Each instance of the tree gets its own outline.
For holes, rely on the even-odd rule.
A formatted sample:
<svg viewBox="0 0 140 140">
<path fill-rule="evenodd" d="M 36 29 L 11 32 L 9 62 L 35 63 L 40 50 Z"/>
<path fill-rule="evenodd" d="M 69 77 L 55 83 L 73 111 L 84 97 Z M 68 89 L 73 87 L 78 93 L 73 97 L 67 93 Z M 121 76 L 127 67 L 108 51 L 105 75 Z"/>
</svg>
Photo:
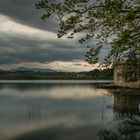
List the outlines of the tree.
<svg viewBox="0 0 140 140">
<path fill-rule="evenodd" d="M 108 54 L 104 58 L 104 64 L 110 64 L 118 62 L 122 59 L 125 55 L 133 52 L 139 61 L 140 55 L 140 0 L 41 0 L 35 5 L 39 9 L 43 9 L 44 11 L 42 18 L 44 20 L 52 16 L 56 18 L 59 22 L 59 26 L 58 37 L 60 38 L 66 35 L 70 38 L 73 38 L 75 34 L 79 34 L 83 36 L 79 40 L 80 43 L 86 43 L 91 40 L 96 45 L 89 45 L 89 50 L 86 55 L 86 60 L 90 63 L 97 63 L 99 59 L 99 55 L 102 49 L 104 48 L 109 50 Z"/>
</svg>

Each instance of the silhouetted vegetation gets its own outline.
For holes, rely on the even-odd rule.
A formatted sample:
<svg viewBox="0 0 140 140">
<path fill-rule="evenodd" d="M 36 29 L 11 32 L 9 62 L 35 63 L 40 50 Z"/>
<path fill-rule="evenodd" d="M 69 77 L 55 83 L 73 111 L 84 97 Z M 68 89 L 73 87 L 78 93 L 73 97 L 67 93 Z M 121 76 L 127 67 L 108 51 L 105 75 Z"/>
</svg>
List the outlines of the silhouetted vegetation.
<svg viewBox="0 0 140 140">
<path fill-rule="evenodd" d="M 61 80 L 66 79 L 80 79 L 78 80 L 83 79 L 87 80 L 90 79 L 92 80 L 96 79 L 94 80 L 103 79 L 113 79 L 113 70 L 111 69 L 106 69 L 102 70 L 96 69 L 95 70 L 88 72 L 18 72 L 2 71 L 0 73 L 0 79 L 3 80 L 8 80 L 25 79 L 32 79 L 30 80 L 37 79 L 45 80 L 50 79 L 63 79 Z"/>
<path fill-rule="evenodd" d="M 75 34 L 79 33 L 83 34 L 78 42 L 87 44 L 87 42 L 93 41 L 95 43 L 91 44 L 89 43 L 88 46 L 89 49 L 86 55 L 86 61 L 92 64 L 97 63 L 99 59 L 99 55 L 102 49 L 104 49 L 108 46 L 109 50 L 108 54 L 104 58 L 104 64 L 110 64 L 118 62 L 120 63 L 125 56 L 126 52 L 128 57 L 134 61 L 134 56 L 140 57 L 140 48 L 139 50 L 140 42 L 140 0 L 97 0 L 98 1 L 90 0 L 65 0 L 61 1 L 57 0 L 40 0 L 36 5 L 36 9 L 41 9 L 42 12 L 43 10 L 42 19 L 46 20 L 51 17 L 53 18 L 57 18 L 59 26 L 58 34 L 58 38 L 68 35 L 66 36 L 71 39 L 75 37 Z"/>
</svg>

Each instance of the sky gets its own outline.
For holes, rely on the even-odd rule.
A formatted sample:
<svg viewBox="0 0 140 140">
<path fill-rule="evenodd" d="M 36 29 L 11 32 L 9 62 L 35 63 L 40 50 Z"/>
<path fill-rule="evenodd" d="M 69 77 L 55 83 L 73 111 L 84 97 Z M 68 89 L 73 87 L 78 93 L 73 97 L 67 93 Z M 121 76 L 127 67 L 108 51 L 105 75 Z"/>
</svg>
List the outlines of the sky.
<svg viewBox="0 0 140 140">
<path fill-rule="evenodd" d="M 78 36 L 72 40 L 65 37 L 58 39 L 57 34 L 58 27 L 57 22 L 53 18 L 46 21 L 41 20 L 42 11 L 35 8 L 35 4 L 40 0 L 0 0 L 0 69 L 12 69 L 18 67 L 26 67 L 47 68 L 59 71 L 76 71 L 74 72 L 83 71 L 89 71 L 95 69 L 97 65 L 89 65 L 85 60 L 85 56 L 87 49 L 84 45 L 79 44 L 77 40 Z"/>
</svg>

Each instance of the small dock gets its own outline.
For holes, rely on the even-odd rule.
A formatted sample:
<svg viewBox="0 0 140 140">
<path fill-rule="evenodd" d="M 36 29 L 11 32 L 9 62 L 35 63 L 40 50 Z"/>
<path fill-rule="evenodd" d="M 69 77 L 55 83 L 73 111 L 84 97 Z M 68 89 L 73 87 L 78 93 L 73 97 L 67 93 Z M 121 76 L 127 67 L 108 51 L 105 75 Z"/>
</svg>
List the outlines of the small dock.
<svg viewBox="0 0 140 140">
<path fill-rule="evenodd" d="M 96 84 L 96 87 L 99 88 L 112 89 L 117 89 L 122 87 L 120 87 L 115 85 L 113 81 L 112 83 L 102 83 Z"/>
</svg>

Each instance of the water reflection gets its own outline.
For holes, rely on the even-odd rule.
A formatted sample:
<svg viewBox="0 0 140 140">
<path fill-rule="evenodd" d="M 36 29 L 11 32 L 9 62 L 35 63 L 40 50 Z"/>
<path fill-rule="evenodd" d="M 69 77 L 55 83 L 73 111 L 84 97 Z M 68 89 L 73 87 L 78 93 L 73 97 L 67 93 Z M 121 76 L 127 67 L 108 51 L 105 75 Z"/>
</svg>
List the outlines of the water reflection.
<svg viewBox="0 0 140 140">
<path fill-rule="evenodd" d="M 139 107 L 140 101 L 140 90 L 135 90 L 127 92 L 127 94 L 123 94 L 119 93 L 116 94 L 114 90 L 114 123 L 113 121 L 114 125 L 115 123 L 114 128 L 113 125 L 111 126 L 112 128 L 108 129 L 106 129 L 99 131 L 99 138 L 102 140 L 139 140 L 140 138 L 140 111 Z"/>
<path fill-rule="evenodd" d="M 41 109 L 41 107 L 39 106 L 31 106 L 30 108 L 29 106 L 28 113 L 28 117 L 29 121 L 34 122 L 38 122 L 43 119 L 45 119 L 46 112 L 42 112 Z"/>
<path fill-rule="evenodd" d="M 116 94 L 114 96 L 114 111 L 116 116 L 126 116 L 131 117 L 129 116 L 139 115 L 140 112 L 139 107 L 140 99 L 140 95 L 136 96 L 134 95 L 136 94 L 130 95 L 124 95 L 126 94 L 122 95 Z"/>
<path fill-rule="evenodd" d="M 16 139 L 20 139 L 25 134 L 31 134 L 35 135 L 37 133 L 41 138 L 44 131 L 47 139 L 51 132 L 52 135 L 57 134 L 61 137 L 63 137 L 63 133 L 59 135 L 59 129 L 66 130 L 67 137 L 70 137 L 69 133 L 73 133 L 73 138 L 79 137 L 80 131 L 83 131 L 83 135 L 89 135 L 84 133 L 87 127 L 91 130 L 90 133 L 94 130 L 95 137 L 97 137 L 97 130 L 105 123 L 111 119 L 112 115 L 112 110 L 106 109 L 106 104 L 113 104 L 113 96 L 105 96 L 109 94 L 109 91 L 103 89 L 99 89 L 95 88 L 93 84 L 77 84 L 79 83 L 73 84 L 54 84 L 46 83 L 44 84 L 1 84 L 0 87 L 0 137 L 3 140 L 9 140 L 12 138 Z M 104 115 L 101 114 L 104 112 Z M 28 137 L 25 138 L 28 139 Z"/>
<path fill-rule="evenodd" d="M 86 84 L 51 84 L 47 83 L 45 84 L 6 84 L 0 86 L 0 95 L 17 96 L 21 98 L 42 98 L 42 97 L 46 98 L 63 99 L 86 99 L 93 98 L 98 96 L 102 96 L 104 94 L 108 94 L 108 91 L 103 89 L 98 89 L 93 86 L 94 85 Z"/>
<path fill-rule="evenodd" d="M 105 137 L 106 140 L 110 137 L 116 138 L 127 131 L 123 128 L 129 128 L 129 124 L 138 124 L 137 121 L 139 117 L 139 111 L 140 95 L 138 94 L 120 94 L 123 91 L 119 91 L 119 95 L 116 91 L 111 91 L 104 89 L 97 89 L 94 85 L 90 84 L 77 84 L 52 84 L 46 83 L 44 84 L 0 84 L 0 139 L 5 140 L 37 140 L 41 139 L 43 140 L 47 139 L 52 140 L 93 140 L 91 139 L 97 140 L 102 137 Z M 132 131 L 130 128 L 128 132 Z M 100 130 L 99 136 L 97 135 Z"/>
</svg>

